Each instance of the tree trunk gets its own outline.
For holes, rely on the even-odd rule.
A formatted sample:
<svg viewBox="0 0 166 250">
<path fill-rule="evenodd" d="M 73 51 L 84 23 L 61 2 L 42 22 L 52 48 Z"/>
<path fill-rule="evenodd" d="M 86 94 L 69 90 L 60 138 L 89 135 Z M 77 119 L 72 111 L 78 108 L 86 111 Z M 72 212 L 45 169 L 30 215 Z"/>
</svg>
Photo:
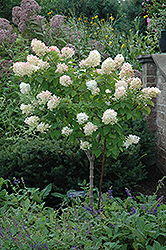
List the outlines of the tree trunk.
<svg viewBox="0 0 166 250">
<path fill-rule="evenodd" d="M 95 156 L 93 152 L 91 156 L 89 151 L 86 151 L 86 154 L 89 160 L 90 164 L 90 174 L 89 178 L 90 182 L 90 188 L 89 201 L 89 205 L 92 206 L 93 200 L 93 195 L 94 179 L 94 166 Z"/>
</svg>

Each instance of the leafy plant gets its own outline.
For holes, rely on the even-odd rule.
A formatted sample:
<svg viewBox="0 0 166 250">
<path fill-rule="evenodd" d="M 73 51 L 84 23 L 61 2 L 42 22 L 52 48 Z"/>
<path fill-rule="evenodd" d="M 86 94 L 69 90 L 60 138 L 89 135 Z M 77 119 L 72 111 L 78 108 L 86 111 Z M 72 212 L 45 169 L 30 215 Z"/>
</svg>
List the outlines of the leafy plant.
<svg viewBox="0 0 166 250">
<path fill-rule="evenodd" d="M 8 180 L 0 179 L 0 193 L 1 201 L 5 201 L 0 208 L 0 220 L 1 224 L 0 233 L 0 245 L 2 249 L 9 249 L 13 250 L 18 249 L 47 249 L 51 250 L 56 249 L 62 250 L 75 249 L 79 250 L 83 249 L 102 250 L 100 249 L 111 250 L 129 249 L 152 250 L 166 250 L 165 238 L 166 230 L 166 215 L 165 213 L 166 205 L 162 203 L 163 196 L 156 200 L 156 194 L 149 196 L 145 196 L 141 194 L 134 198 L 129 190 L 126 189 L 127 196 L 125 200 L 112 196 L 113 190 L 110 188 L 107 192 L 102 195 L 101 208 L 99 211 L 95 202 L 91 208 L 88 204 L 88 195 L 83 198 L 79 197 L 75 198 L 65 198 L 65 202 L 57 211 L 49 207 L 43 207 L 43 203 L 38 203 L 34 197 L 35 195 L 40 196 L 40 190 L 32 188 L 26 188 L 25 184 L 17 182 L 16 178 L 14 185 Z M 10 186 L 13 188 L 10 195 L 7 190 Z M 50 186 L 45 189 L 50 192 Z"/>
</svg>

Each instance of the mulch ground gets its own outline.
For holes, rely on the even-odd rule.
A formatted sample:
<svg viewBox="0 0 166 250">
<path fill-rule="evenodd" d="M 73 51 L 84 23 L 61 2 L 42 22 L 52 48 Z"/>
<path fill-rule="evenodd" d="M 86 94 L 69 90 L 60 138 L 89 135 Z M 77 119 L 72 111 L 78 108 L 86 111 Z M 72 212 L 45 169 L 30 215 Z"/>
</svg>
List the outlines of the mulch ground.
<svg viewBox="0 0 166 250">
<path fill-rule="evenodd" d="M 164 176 L 159 170 L 156 166 L 157 165 L 152 165 L 154 166 L 151 166 L 148 172 L 148 178 L 144 181 L 142 181 L 133 188 L 135 189 L 132 189 L 132 194 L 133 192 L 137 194 L 141 193 L 145 195 L 153 195 L 156 191 L 156 189 L 158 185 L 159 179 L 160 181 L 163 177 Z M 161 198 L 159 197 L 164 196 L 163 203 L 166 204 L 166 177 L 163 182 L 164 186 L 163 186 L 158 190 L 157 194 L 157 198 Z"/>
</svg>

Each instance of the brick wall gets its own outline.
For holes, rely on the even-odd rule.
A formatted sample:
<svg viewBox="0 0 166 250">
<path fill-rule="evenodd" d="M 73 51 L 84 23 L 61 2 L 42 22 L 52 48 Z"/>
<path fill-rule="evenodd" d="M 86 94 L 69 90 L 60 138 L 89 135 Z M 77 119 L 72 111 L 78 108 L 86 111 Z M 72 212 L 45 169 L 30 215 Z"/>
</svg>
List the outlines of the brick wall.
<svg viewBox="0 0 166 250">
<path fill-rule="evenodd" d="M 166 174 L 166 71 L 164 67 L 165 67 L 166 63 L 166 53 L 165 55 L 161 54 L 162 55 L 143 55 L 138 58 L 138 59 L 142 65 L 142 79 L 144 87 L 157 87 L 161 90 L 161 94 L 154 100 L 153 100 L 155 104 L 153 108 L 151 110 L 149 117 L 147 117 L 148 121 L 149 127 L 152 131 L 156 131 L 157 135 L 156 147 L 157 151 L 157 155 L 156 162 L 157 166 L 163 174 Z"/>
</svg>

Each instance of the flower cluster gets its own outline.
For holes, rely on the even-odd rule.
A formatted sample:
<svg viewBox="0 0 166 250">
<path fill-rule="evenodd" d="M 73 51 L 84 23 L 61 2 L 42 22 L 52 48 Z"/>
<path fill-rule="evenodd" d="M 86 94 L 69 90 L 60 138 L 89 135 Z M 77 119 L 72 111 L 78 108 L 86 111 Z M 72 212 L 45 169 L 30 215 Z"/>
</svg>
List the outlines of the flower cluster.
<svg viewBox="0 0 166 250">
<path fill-rule="evenodd" d="M 27 62 L 28 62 L 33 65 L 38 66 L 39 61 L 40 59 L 38 57 L 31 54 L 32 55 L 28 55 L 27 58 Z"/>
<path fill-rule="evenodd" d="M 127 89 L 128 85 L 128 83 L 124 80 L 120 80 L 115 83 L 115 88 L 118 88 L 122 86 L 126 89 Z"/>
<path fill-rule="evenodd" d="M 98 51 L 96 50 L 94 50 L 90 52 L 88 57 L 84 60 L 82 60 L 79 64 L 80 67 L 85 67 L 83 66 L 91 67 L 95 67 L 99 65 L 101 61 L 101 57 Z"/>
<path fill-rule="evenodd" d="M 40 57 L 40 56 L 44 56 L 45 54 L 49 52 L 49 48 L 42 42 L 39 40 L 37 40 L 36 38 L 32 40 L 31 45 L 32 50 L 36 53 L 36 55 Z"/>
<path fill-rule="evenodd" d="M 142 85 L 142 83 L 140 78 L 136 77 L 137 78 L 134 78 L 131 80 L 129 89 L 132 90 L 137 90 L 141 89 Z"/>
<path fill-rule="evenodd" d="M 127 63 L 124 63 L 121 68 L 120 73 L 120 78 L 123 79 L 128 79 L 133 77 L 134 75 L 134 74 L 131 64 Z"/>
<path fill-rule="evenodd" d="M 45 18 L 36 14 L 40 13 L 41 9 L 41 8 L 35 0 L 22 0 L 21 5 L 21 7 L 19 7 L 17 6 L 12 9 L 12 20 L 14 24 L 18 25 L 18 28 L 20 32 L 22 32 L 26 30 L 27 26 L 29 21 L 32 20 L 38 24 L 39 24 L 39 21 L 42 21 L 43 24 L 45 22 Z"/>
<path fill-rule="evenodd" d="M 22 111 L 22 113 L 27 115 L 31 113 L 32 113 L 33 109 L 33 106 L 31 104 L 25 105 L 26 104 L 21 104 L 20 108 Z"/>
<path fill-rule="evenodd" d="M 29 94 L 30 90 L 31 92 L 30 84 L 29 84 L 22 82 L 20 85 L 20 92 L 23 94 Z"/>
<path fill-rule="evenodd" d="M 51 96 L 51 93 L 47 90 L 45 91 L 43 91 L 36 96 L 36 98 L 37 98 L 40 105 L 45 105 L 49 100 Z"/>
<path fill-rule="evenodd" d="M 75 53 L 74 49 L 69 47 L 64 47 L 64 49 L 63 47 L 61 51 L 62 57 L 68 58 L 71 58 Z"/>
<path fill-rule="evenodd" d="M 49 98 L 50 99 L 47 104 L 48 108 L 48 109 L 52 111 L 54 109 L 59 105 L 60 101 L 60 97 L 58 97 L 54 95 Z"/>
<path fill-rule="evenodd" d="M 88 120 L 89 116 L 84 113 L 80 112 L 82 113 L 77 114 L 77 121 L 80 125 L 83 124 Z"/>
<path fill-rule="evenodd" d="M 68 67 L 65 63 L 61 64 L 63 63 L 58 63 L 57 66 L 57 70 L 54 72 L 65 73 L 63 72 L 68 71 Z"/>
<path fill-rule="evenodd" d="M 101 73 L 109 75 L 110 73 L 111 75 L 111 71 L 112 73 L 115 69 L 116 64 L 114 60 L 113 59 L 109 57 L 110 58 L 108 58 L 102 63 L 101 68 Z"/>
<path fill-rule="evenodd" d="M 49 49 L 49 51 L 54 51 L 58 53 L 59 56 L 60 54 L 60 50 L 55 46 L 50 46 Z"/>
<path fill-rule="evenodd" d="M 84 127 L 84 132 L 86 136 L 92 135 L 92 133 L 96 131 L 98 128 L 97 126 L 90 122 L 88 122 Z"/>
<path fill-rule="evenodd" d="M 27 117 L 24 122 L 30 126 L 30 127 L 34 128 L 38 125 L 40 118 L 36 116 L 29 116 L 31 117 Z"/>
<path fill-rule="evenodd" d="M 116 63 L 116 68 L 120 68 L 120 67 L 124 62 L 124 58 L 122 54 L 118 54 L 114 59 L 115 65 Z"/>
<path fill-rule="evenodd" d="M 114 96 L 117 101 L 119 99 L 126 96 L 126 90 L 124 86 L 121 86 L 115 89 L 115 91 Z"/>
<path fill-rule="evenodd" d="M 50 27 L 55 31 L 56 28 L 57 30 L 57 27 L 61 26 L 64 22 L 65 16 L 60 15 L 57 15 L 53 16 L 50 20 Z"/>
<path fill-rule="evenodd" d="M 28 55 L 27 58 L 27 62 L 28 62 L 33 65 L 38 66 L 41 70 L 45 70 L 49 68 L 50 66 L 48 62 L 47 61 L 43 61 L 43 60 L 38 58 L 38 57 L 32 55 Z"/>
<path fill-rule="evenodd" d="M 93 146 L 87 141 L 82 141 L 81 139 L 80 144 L 80 149 L 84 150 L 84 151 L 88 150 Z"/>
<path fill-rule="evenodd" d="M 91 91 L 92 95 L 99 95 L 100 91 L 100 89 L 98 87 L 92 90 Z"/>
<path fill-rule="evenodd" d="M 73 83 L 70 77 L 66 75 L 62 75 L 64 76 L 61 76 L 59 81 L 61 85 L 67 87 Z"/>
<path fill-rule="evenodd" d="M 37 130 L 38 131 L 42 133 L 46 133 L 44 132 L 48 131 L 51 126 L 48 124 L 46 124 L 42 122 L 38 124 L 36 128 Z"/>
<path fill-rule="evenodd" d="M 15 74 L 16 75 L 20 77 L 22 77 L 26 75 L 30 77 L 32 74 L 38 70 L 39 70 L 39 67 L 31 64 L 28 62 L 18 62 L 14 63 L 13 67 L 13 71 Z"/>
<path fill-rule="evenodd" d="M 91 90 L 91 91 L 97 88 L 97 82 L 95 80 L 91 80 L 87 82 L 86 83 L 87 89 Z"/>
<path fill-rule="evenodd" d="M 111 109 L 107 109 L 104 113 L 102 118 L 102 122 L 107 125 L 109 124 L 114 125 L 116 122 L 117 124 L 118 119 L 117 118 L 117 112 L 115 112 L 115 111 Z"/>
<path fill-rule="evenodd" d="M 124 142 L 123 145 L 126 149 L 131 145 L 133 144 L 137 144 L 139 141 L 140 139 L 141 138 L 135 135 L 130 135 L 132 134 L 128 135 L 128 136 Z"/>
<path fill-rule="evenodd" d="M 8 20 L 4 18 L 0 18 L 0 44 L 5 44 L 3 45 L 8 46 L 8 44 L 11 44 L 15 42 L 17 38 L 17 34 L 15 33 L 13 33 L 13 29 Z"/>
<path fill-rule="evenodd" d="M 149 88 L 144 88 L 142 89 L 142 93 L 144 93 L 145 97 L 150 99 L 155 97 L 161 93 L 161 91 L 156 87 L 147 87 Z"/>
<path fill-rule="evenodd" d="M 63 127 L 62 130 L 62 134 L 66 136 L 69 136 L 73 131 L 74 130 L 67 126 L 65 127 Z"/>
</svg>

